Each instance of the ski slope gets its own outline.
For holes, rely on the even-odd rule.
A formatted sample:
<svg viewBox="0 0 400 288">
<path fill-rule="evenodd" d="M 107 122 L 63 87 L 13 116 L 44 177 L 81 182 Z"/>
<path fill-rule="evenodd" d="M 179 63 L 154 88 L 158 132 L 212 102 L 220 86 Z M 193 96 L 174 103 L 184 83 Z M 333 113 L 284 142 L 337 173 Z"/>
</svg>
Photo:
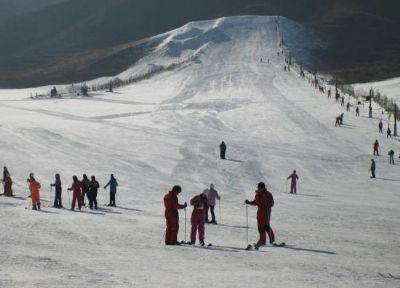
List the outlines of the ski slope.
<svg viewBox="0 0 400 288">
<path fill-rule="evenodd" d="M 400 149 L 399 139 L 388 139 L 377 133 L 378 117 L 367 119 L 367 107 L 361 107 L 361 118 L 346 112 L 342 128 L 334 127 L 334 119 L 345 109 L 314 89 L 294 71 L 283 72 L 284 58 L 278 55 L 279 32 L 283 32 L 305 61 L 313 59 L 305 51 L 314 45 L 320 45 L 318 38 L 294 22 L 281 18 L 276 32 L 276 17 L 234 17 L 189 24 L 170 33 L 156 51 L 139 65 L 153 65 L 176 60 L 203 47 L 197 57 L 187 64 L 111 93 L 99 92 L 87 98 L 31 100 L 29 94 L 44 88 L 20 90 L 0 90 L 0 163 L 8 167 L 14 181 L 14 190 L 19 198 L 0 197 L 0 287 L 301 287 L 399 287 L 400 281 L 381 276 L 400 274 L 400 221 L 399 214 L 400 160 L 390 167 L 387 152 L 394 148 L 397 158 Z M 222 225 L 206 227 L 206 243 L 213 243 L 213 248 L 183 247 L 167 247 L 160 243 L 165 227 L 162 197 L 175 183 L 183 186 L 180 202 L 188 201 L 210 184 L 214 183 L 222 198 L 221 207 Z M 72 175 L 96 175 L 101 186 L 107 182 L 110 173 L 114 173 L 119 183 L 117 208 L 102 207 L 97 211 L 73 212 L 48 208 L 44 200 L 42 213 L 25 209 L 27 193 L 25 179 L 33 171 L 42 186 L 42 199 L 50 198 L 49 186 L 56 172 L 62 174 L 64 206 L 69 207 L 67 189 L 72 182 Z M 246 251 L 246 211 L 243 200 L 253 198 L 256 184 L 263 180 L 276 199 L 271 223 L 278 242 L 286 241 L 288 248 L 266 247 L 259 251 Z M 378 179 L 370 180 L 368 172 L 374 139 L 381 143 L 381 157 L 376 157 Z M 286 178 L 295 168 L 300 176 L 298 195 L 287 194 Z M 249 207 L 250 244 L 258 239 L 254 207 Z M 228 144 L 227 161 L 219 160 L 218 144 L 223 140 Z M 180 211 L 180 239 L 184 240 L 184 212 Z M 102 205 L 108 202 L 101 188 L 98 199 Z"/>
<path fill-rule="evenodd" d="M 363 89 L 364 91 L 368 91 L 372 88 L 376 89 L 377 90 L 388 97 L 390 99 L 394 99 L 398 104 L 400 100 L 400 78 L 393 78 L 387 80 L 375 82 L 358 84 L 354 84 L 355 89 Z"/>
</svg>

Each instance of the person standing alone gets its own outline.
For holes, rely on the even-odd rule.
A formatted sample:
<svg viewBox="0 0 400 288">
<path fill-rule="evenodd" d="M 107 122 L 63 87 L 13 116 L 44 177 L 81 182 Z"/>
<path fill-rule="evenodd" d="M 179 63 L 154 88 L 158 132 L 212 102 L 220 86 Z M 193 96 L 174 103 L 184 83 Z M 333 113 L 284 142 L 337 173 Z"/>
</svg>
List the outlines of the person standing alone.
<svg viewBox="0 0 400 288">
<path fill-rule="evenodd" d="M 220 147 L 220 157 L 221 159 L 225 159 L 225 156 L 227 147 L 224 141 L 222 141 L 222 142 L 219 147 Z"/>
<path fill-rule="evenodd" d="M 297 192 L 297 182 L 299 178 L 300 177 L 296 174 L 296 170 L 294 170 L 292 174 L 288 176 L 287 180 L 291 179 L 291 187 L 290 194 L 296 194 Z"/>
<path fill-rule="evenodd" d="M 112 175 L 111 173 L 109 182 L 104 186 L 104 190 L 105 189 L 109 186 L 110 186 L 110 201 L 108 205 L 108 206 L 112 206 L 115 207 L 116 205 L 115 196 L 117 192 L 117 188 L 118 184 L 116 179 L 115 178 L 113 174 Z"/>
</svg>

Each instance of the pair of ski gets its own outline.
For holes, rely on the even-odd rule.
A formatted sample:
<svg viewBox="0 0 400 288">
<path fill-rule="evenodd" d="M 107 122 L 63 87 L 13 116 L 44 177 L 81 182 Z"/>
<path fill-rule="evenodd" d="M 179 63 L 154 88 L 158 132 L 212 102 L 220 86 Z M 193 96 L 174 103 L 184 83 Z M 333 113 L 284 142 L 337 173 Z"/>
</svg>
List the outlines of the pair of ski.
<svg viewBox="0 0 400 288">
<path fill-rule="evenodd" d="M 181 241 L 180 243 L 181 245 L 185 245 L 186 247 L 186 245 L 190 247 L 190 246 L 201 247 L 211 247 L 213 246 L 212 243 L 210 243 L 202 245 L 200 243 L 200 246 L 195 246 L 197 245 L 193 244 L 190 242 Z"/>
<path fill-rule="evenodd" d="M 390 273 L 384 274 L 385 273 L 380 273 L 379 271 L 378 275 L 383 278 L 389 279 L 400 280 L 400 276 L 396 276 Z"/>
<path fill-rule="evenodd" d="M 266 245 L 261 246 L 256 243 L 252 245 L 250 243 L 245 250 L 249 251 L 254 250 L 259 250 L 260 247 L 265 247 Z M 273 243 L 271 247 L 285 247 L 286 245 L 285 241 L 280 243 Z"/>
</svg>

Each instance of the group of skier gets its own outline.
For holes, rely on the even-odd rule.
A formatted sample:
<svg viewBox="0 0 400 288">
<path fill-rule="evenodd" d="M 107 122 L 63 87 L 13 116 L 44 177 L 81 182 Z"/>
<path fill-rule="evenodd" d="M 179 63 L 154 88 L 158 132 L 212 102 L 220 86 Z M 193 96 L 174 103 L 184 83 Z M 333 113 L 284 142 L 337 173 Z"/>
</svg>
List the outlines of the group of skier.
<svg viewBox="0 0 400 288">
<path fill-rule="evenodd" d="M 71 210 L 75 210 L 76 205 L 80 211 L 82 206 L 86 207 L 85 200 L 85 195 L 89 202 L 89 209 L 98 209 L 97 195 L 100 184 L 93 175 L 90 181 L 86 174 L 83 174 L 83 178 L 81 182 L 75 174 L 72 178 L 73 181 L 70 188 L 66 189 L 72 192 Z M 29 177 L 26 179 L 29 186 L 30 197 L 32 202 L 32 210 L 40 210 L 41 206 L 41 200 L 40 193 L 41 185 L 35 178 L 34 173 L 30 173 Z M 55 192 L 53 208 L 63 208 L 62 199 L 62 184 L 60 174 L 56 173 L 54 183 L 50 184 L 50 189 L 55 188 Z M 110 179 L 103 189 L 110 187 L 110 201 L 108 206 L 116 206 L 115 198 L 117 190 L 118 183 L 113 174 L 111 174 Z M 11 187 L 12 181 L 9 173 L 7 167 L 4 167 L 3 174 L 4 192 L 4 196 L 13 196 Z"/>
<path fill-rule="evenodd" d="M 165 244 L 168 245 L 174 245 L 187 244 L 194 245 L 196 241 L 196 237 L 198 232 L 200 245 L 205 246 L 205 223 L 217 224 L 214 210 L 217 198 L 218 200 L 222 199 L 212 183 L 209 188 L 204 190 L 201 194 L 194 196 L 190 201 L 190 205 L 194 207 L 191 216 L 191 225 L 190 242 L 186 243 L 179 242 L 177 239 L 179 228 L 179 215 L 178 210 L 187 208 L 187 203 L 179 204 L 178 197 L 182 190 L 181 186 L 177 185 L 172 188 L 164 197 L 165 215 L 166 221 Z M 211 221 L 209 221 L 208 212 L 209 210 L 211 213 Z"/>
</svg>

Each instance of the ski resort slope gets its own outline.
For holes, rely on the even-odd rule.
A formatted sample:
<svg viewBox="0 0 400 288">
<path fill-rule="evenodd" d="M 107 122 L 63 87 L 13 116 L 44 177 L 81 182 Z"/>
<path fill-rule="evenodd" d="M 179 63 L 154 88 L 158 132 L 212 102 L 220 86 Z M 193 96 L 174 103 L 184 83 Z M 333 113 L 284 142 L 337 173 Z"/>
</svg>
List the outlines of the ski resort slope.
<svg viewBox="0 0 400 288">
<path fill-rule="evenodd" d="M 358 84 L 354 84 L 355 89 L 358 90 L 362 89 L 362 90 L 368 92 L 372 88 L 387 96 L 390 99 L 394 99 L 398 104 L 400 101 L 400 78 L 393 78 L 386 80 L 377 82 L 367 83 Z"/>
<path fill-rule="evenodd" d="M 377 134 L 378 113 L 374 119 L 367 118 L 367 107 L 361 107 L 361 117 L 355 118 L 354 105 L 350 114 L 332 100 L 314 89 L 294 71 L 284 72 L 284 57 L 277 55 L 281 31 L 307 61 L 307 47 L 320 44 L 306 29 L 281 17 L 276 31 L 277 17 L 235 17 L 189 24 L 171 33 L 148 60 L 147 65 L 157 65 L 168 57 L 173 60 L 206 46 L 191 62 L 111 93 L 97 92 L 86 98 L 32 100 L 28 96 L 38 90 L 0 90 L 0 164 L 8 167 L 14 181 L 15 198 L 0 197 L 0 287 L 353 287 L 399 287 L 400 282 L 387 274 L 400 275 L 400 194 L 400 159 L 391 167 L 386 153 L 391 149 L 400 152 L 400 141 Z M 221 206 L 216 206 L 218 225 L 206 226 L 206 243 L 213 243 L 213 248 L 163 246 L 161 242 L 165 227 L 163 197 L 176 183 L 184 188 L 179 197 L 181 204 L 203 191 L 211 182 L 222 196 Z M 62 174 L 64 207 L 70 208 L 68 188 L 74 175 L 96 175 L 102 187 L 107 183 L 110 173 L 114 173 L 119 183 L 117 208 L 104 207 L 109 197 L 99 189 L 100 210 L 77 212 L 49 208 L 50 185 L 56 172 Z M 287 248 L 264 247 L 258 251 L 246 251 L 246 208 L 243 200 L 253 198 L 256 185 L 263 180 L 276 199 L 271 222 L 278 242 L 286 242 Z M 43 212 L 26 209 L 26 177 L 33 171 L 42 186 Z M 378 179 L 370 179 L 368 171 L 375 138 L 381 143 L 381 156 L 376 158 Z M 256 207 L 249 207 L 249 243 L 257 242 Z M 300 176 L 298 195 L 288 194 L 287 178 L 294 168 Z M 218 146 L 223 139 L 227 144 L 227 161 L 220 160 Z M 185 240 L 185 212 L 181 209 L 179 239 Z M 345 112 L 343 127 L 334 127 L 335 117 Z M 187 241 L 189 236 L 191 207 L 187 212 Z"/>
</svg>

